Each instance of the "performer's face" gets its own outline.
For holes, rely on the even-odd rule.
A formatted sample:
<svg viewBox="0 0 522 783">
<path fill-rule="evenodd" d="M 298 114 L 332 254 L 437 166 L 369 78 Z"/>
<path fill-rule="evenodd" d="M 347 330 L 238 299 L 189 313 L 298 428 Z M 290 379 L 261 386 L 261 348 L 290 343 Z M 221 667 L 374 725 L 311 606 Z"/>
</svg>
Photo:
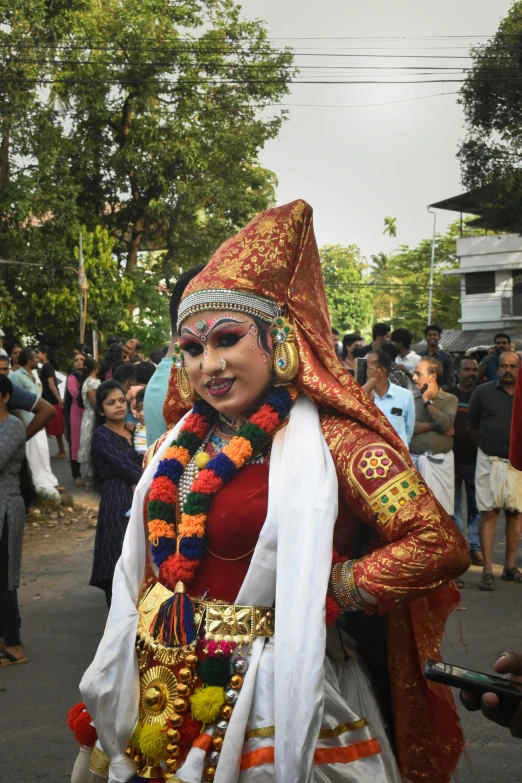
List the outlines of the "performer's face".
<svg viewBox="0 0 522 783">
<path fill-rule="evenodd" d="M 253 407 L 272 382 L 272 368 L 273 352 L 269 335 L 270 325 L 255 321 L 250 315 L 232 311 L 207 311 L 188 316 L 180 328 L 180 342 L 184 355 L 186 368 L 191 382 L 196 392 L 219 412 L 229 416 L 248 415 Z"/>
</svg>

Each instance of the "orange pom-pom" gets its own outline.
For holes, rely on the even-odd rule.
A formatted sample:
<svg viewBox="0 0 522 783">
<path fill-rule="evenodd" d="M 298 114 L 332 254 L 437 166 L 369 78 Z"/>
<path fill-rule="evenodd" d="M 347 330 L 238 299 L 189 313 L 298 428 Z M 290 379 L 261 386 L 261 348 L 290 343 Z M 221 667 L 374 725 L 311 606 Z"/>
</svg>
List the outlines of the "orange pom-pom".
<svg viewBox="0 0 522 783">
<path fill-rule="evenodd" d="M 281 422 L 279 414 L 269 405 L 266 404 L 261 406 L 259 410 L 251 417 L 250 422 L 257 425 L 268 433 L 272 433 L 277 428 Z"/>
<path fill-rule="evenodd" d="M 173 589 L 178 581 L 187 582 L 191 581 L 199 565 L 199 560 L 196 559 L 190 560 L 177 553 L 167 558 L 160 567 L 160 573 L 161 581 L 165 580 Z"/>
<path fill-rule="evenodd" d="M 203 537 L 205 533 L 205 526 L 207 518 L 207 515 L 203 514 L 195 515 L 182 514 L 182 521 L 179 527 L 179 534 L 185 537 L 194 536 Z"/>
<path fill-rule="evenodd" d="M 176 532 L 174 526 L 169 524 L 163 520 L 153 520 L 148 523 L 149 535 L 149 539 L 151 542 L 160 537 L 172 538 L 176 538 Z"/>
<path fill-rule="evenodd" d="M 189 451 L 185 448 L 181 446 L 172 446 L 165 450 L 163 455 L 163 459 L 177 459 L 185 468 L 190 460 L 190 455 Z"/>
<path fill-rule="evenodd" d="M 251 458 L 253 452 L 253 448 L 249 441 L 244 438 L 235 436 L 229 444 L 224 447 L 222 451 L 234 464 L 238 468 L 242 467 L 247 460 Z"/>
<path fill-rule="evenodd" d="M 73 724 L 73 731 L 76 741 L 81 745 L 89 747 L 93 747 L 97 739 L 97 733 L 95 727 L 91 725 L 91 718 L 87 710 L 84 710 L 76 719 Z"/>
</svg>

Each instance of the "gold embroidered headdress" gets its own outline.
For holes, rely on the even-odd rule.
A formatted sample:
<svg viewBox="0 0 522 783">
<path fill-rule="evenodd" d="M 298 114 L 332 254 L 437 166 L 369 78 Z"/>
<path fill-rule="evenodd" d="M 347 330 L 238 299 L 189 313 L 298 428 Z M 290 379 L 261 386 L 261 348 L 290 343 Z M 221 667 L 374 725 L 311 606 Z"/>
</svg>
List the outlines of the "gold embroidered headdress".
<svg viewBox="0 0 522 783">
<path fill-rule="evenodd" d="M 339 361 L 332 347 L 331 329 L 319 255 L 313 229 L 312 208 L 302 199 L 268 210 L 256 216 L 244 229 L 221 245 L 204 269 L 188 285 L 179 308 L 179 324 L 190 314 L 211 309 L 239 310 L 259 317 L 270 323 L 280 312 L 285 314 L 296 331 L 296 343 L 300 361 L 298 373 L 294 381 L 298 388 L 323 408 L 336 410 L 361 422 L 381 436 L 409 461 L 409 457 L 403 442 L 385 418 Z M 176 391 L 175 370 L 171 377 L 163 415 L 169 427 L 179 419 L 179 411 L 184 407 Z"/>
</svg>

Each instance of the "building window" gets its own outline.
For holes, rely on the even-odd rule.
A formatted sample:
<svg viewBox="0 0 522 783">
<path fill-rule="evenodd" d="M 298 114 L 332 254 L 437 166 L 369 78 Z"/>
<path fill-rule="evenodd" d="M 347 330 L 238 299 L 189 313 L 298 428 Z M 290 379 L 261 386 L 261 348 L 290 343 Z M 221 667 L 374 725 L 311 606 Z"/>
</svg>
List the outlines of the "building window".
<svg viewBox="0 0 522 783">
<path fill-rule="evenodd" d="M 469 273 L 465 274 L 465 289 L 466 295 L 484 294 L 495 293 L 496 288 L 495 283 L 495 271 L 483 271 L 485 272 Z"/>
</svg>

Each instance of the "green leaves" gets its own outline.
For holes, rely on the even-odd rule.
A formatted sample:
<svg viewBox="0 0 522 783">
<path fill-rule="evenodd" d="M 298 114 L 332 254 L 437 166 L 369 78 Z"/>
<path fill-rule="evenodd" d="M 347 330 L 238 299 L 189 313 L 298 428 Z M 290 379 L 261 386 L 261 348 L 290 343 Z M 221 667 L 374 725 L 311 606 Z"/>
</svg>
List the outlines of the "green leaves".
<svg viewBox="0 0 522 783">
<path fill-rule="evenodd" d="M 367 329 L 371 317 L 373 293 L 370 288 L 364 281 L 363 274 L 366 270 L 366 265 L 356 244 L 345 247 L 338 245 L 320 247 L 320 254 L 327 299 L 332 325 L 342 331 L 361 331 Z"/>
</svg>

